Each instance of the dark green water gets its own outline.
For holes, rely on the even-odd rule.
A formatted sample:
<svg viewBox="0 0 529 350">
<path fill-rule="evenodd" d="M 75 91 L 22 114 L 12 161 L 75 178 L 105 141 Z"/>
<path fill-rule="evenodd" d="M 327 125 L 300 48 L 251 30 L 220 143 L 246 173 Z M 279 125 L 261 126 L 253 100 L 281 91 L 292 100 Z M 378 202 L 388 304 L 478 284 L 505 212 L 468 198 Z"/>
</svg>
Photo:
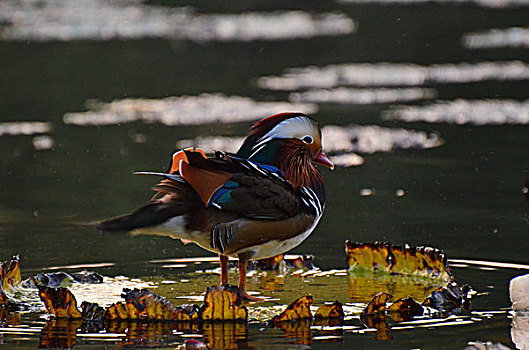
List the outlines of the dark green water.
<svg viewBox="0 0 529 350">
<path fill-rule="evenodd" d="M 85 102 L 91 99 L 107 102 L 128 97 L 143 98 L 219 93 L 251 97 L 258 101 L 286 101 L 287 93 L 260 89 L 255 84 L 257 77 L 282 74 L 286 68 L 348 63 L 376 63 L 381 62 L 431 64 L 492 61 L 529 61 L 529 49 L 468 50 L 461 45 L 461 35 L 471 31 L 529 25 L 528 8 L 490 9 L 472 5 L 436 4 L 399 6 L 326 4 L 320 9 L 315 3 L 237 4 L 233 8 L 203 1 L 197 7 L 198 12 L 266 11 L 281 7 L 319 12 L 338 10 L 356 21 L 359 29 L 353 34 L 294 40 L 198 43 L 191 40 L 149 39 L 97 41 L 0 41 L 0 121 L 44 121 L 52 123 L 50 135 L 55 143 L 52 149 L 35 151 L 31 136 L 0 136 L 0 259 L 7 260 L 12 254 L 20 254 L 22 273 L 25 277 L 51 266 L 112 262 L 116 265 L 96 270 L 108 276 L 123 275 L 145 279 L 177 277 L 180 271 L 161 268 L 149 260 L 208 255 L 197 247 L 164 238 L 97 235 L 87 223 L 133 210 L 150 198 L 153 179 L 130 175 L 135 170 L 164 170 L 178 140 L 207 135 L 244 135 L 251 122 L 206 124 L 195 126 L 168 126 L 138 122 L 107 126 L 78 126 L 62 123 L 64 113 L 86 111 Z M 431 149 L 406 149 L 362 155 L 366 163 L 357 167 L 322 170 L 328 189 L 328 201 L 324 217 L 313 234 L 293 252 L 315 255 L 316 264 L 323 269 L 345 269 L 344 240 L 363 242 L 386 241 L 394 244 L 425 245 L 441 248 L 449 258 L 528 263 L 529 208 L 521 189 L 529 178 L 529 130 L 527 125 L 464 125 L 386 120 L 380 116 L 390 105 L 353 105 L 321 104 L 313 117 L 323 125 L 373 125 L 435 132 L 445 140 L 442 146 Z M 514 347 L 510 335 L 510 320 L 503 314 L 471 325 L 394 331 L 392 341 L 378 342 L 369 334 L 347 333 L 337 342 L 312 341 L 313 348 L 464 348 L 469 340 L 491 341 Z M 474 309 L 481 311 L 509 308 L 508 280 L 524 271 L 499 269 L 486 271 L 475 268 L 454 268 L 457 280 L 489 294 L 474 299 Z M 430 84 L 437 92 L 439 100 L 472 99 L 527 99 L 529 80 L 513 81 L 479 81 L 471 83 Z M 251 325 L 248 342 L 240 346 L 280 348 L 295 346 L 280 330 L 263 332 Z M 0 339 L 12 345 L 33 347 L 39 339 L 30 337 L 25 340 Z M 362 188 L 374 188 L 375 194 L 368 197 L 359 196 Z M 138 132 L 146 137 L 144 144 L 133 141 Z M 327 285 L 330 299 L 337 286 Z M 404 197 L 395 196 L 396 189 L 405 189 Z"/>
</svg>

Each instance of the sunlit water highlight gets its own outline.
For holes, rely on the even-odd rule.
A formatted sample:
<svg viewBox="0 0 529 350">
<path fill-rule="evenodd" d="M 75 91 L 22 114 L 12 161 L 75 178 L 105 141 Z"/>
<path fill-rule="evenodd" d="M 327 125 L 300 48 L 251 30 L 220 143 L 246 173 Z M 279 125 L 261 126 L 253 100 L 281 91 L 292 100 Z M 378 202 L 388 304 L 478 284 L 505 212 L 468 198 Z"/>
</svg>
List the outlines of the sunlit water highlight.
<svg viewBox="0 0 529 350">
<path fill-rule="evenodd" d="M 90 110 L 86 112 L 66 113 L 63 118 L 64 123 L 81 126 L 92 125 L 113 125 L 137 121 L 142 121 L 148 123 L 158 122 L 168 126 L 181 125 L 194 125 L 211 124 L 217 122 L 237 122 L 257 120 L 269 115 L 285 111 L 298 111 L 310 114 L 315 113 L 318 109 L 316 105 L 284 102 L 259 102 L 247 97 L 235 96 L 227 96 L 220 94 L 204 94 L 197 96 L 189 96 L 169 97 L 161 99 L 132 99 L 132 98 L 105 103 L 94 101 L 88 102 L 87 106 Z"/>
<path fill-rule="evenodd" d="M 28 1 L 5 0 L 0 3 L 0 40 L 28 40 L 41 41 L 58 40 L 62 41 L 83 40 L 133 39 L 146 37 L 157 38 L 183 39 L 201 42 L 216 41 L 287 40 L 325 36 L 345 35 L 354 32 L 356 26 L 353 20 L 339 12 L 313 14 L 301 11 L 279 11 L 262 13 L 250 12 L 235 14 L 200 14 L 190 7 L 176 7 L 156 6 L 140 0 L 89 1 L 77 0 L 58 0 Z"/>
<path fill-rule="evenodd" d="M 504 62 L 489 62 L 446 64 L 436 64 L 427 66 L 408 63 L 353 63 L 330 65 L 322 67 L 315 67 L 289 68 L 281 76 L 265 76 L 258 79 L 257 84 L 262 89 L 291 91 L 312 88 L 330 89 L 339 86 L 415 86 L 454 83 L 464 83 L 486 81 L 516 81 L 529 79 L 529 64 L 519 61 L 508 61 Z"/>
<path fill-rule="evenodd" d="M 467 124 L 482 125 L 529 124 L 529 101 L 501 100 L 472 100 L 458 99 L 454 101 L 440 101 L 422 106 L 398 106 L 392 107 L 384 113 L 385 117 L 391 119 L 396 119 L 408 122 L 415 122 L 420 121 L 434 123 Z"/>
<path fill-rule="evenodd" d="M 513 28 L 499 29 L 492 29 L 480 32 L 468 33 L 462 37 L 462 44 L 466 47 L 472 49 L 510 48 L 529 48 L 529 28 L 521 27 L 511 27 Z"/>
</svg>

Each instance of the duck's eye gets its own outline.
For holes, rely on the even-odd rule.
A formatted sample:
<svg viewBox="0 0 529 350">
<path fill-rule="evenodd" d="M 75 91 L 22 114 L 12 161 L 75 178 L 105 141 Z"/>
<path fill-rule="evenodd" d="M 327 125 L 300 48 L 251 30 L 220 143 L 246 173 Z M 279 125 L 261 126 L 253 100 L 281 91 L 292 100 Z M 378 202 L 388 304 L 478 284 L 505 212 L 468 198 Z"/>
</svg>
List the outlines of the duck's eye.
<svg viewBox="0 0 529 350">
<path fill-rule="evenodd" d="M 302 141 L 308 144 L 312 144 L 313 142 L 313 138 L 311 136 L 307 135 L 308 136 L 304 136 L 302 139 Z"/>
</svg>

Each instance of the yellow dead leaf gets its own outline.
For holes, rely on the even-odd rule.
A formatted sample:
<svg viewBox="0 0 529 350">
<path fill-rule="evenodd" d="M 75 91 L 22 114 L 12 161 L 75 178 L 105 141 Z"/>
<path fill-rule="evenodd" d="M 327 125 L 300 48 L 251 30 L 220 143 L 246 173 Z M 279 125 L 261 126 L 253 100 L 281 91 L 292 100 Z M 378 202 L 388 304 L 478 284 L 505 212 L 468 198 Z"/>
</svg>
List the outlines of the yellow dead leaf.
<svg viewBox="0 0 529 350">
<path fill-rule="evenodd" d="M 204 304 L 201 309 L 201 315 L 203 320 L 237 320 L 246 321 L 248 317 L 247 309 L 243 306 L 240 306 L 241 302 L 240 300 L 238 288 L 230 286 L 215 286 L 213 287 L 208 287 L 204 300 Z"/>
<path fill-rule="evenodd" d="M 21 275 L 19 265 L 19 256 L 14 256 L 10 262 L 6 261 L 0 264 L 0 290 L 2 290 L 6 293 L 12 293 L 15 287 L 17 287 L 21 282 Z M 0 303 L 2 302 L 2 298 L 0 295 Z"/>
<path fill-rule="evenodd" d="M 336 301 L 332 304 L 329 304 L 321 305 L 317 310 L 314 316 L 315 319 L 325 319 L 334 318 L 343 319 L 344 317 L 343 305 L 338 301 Z"/>
<path fill-rule="evenodd" d="M 443 252 L 438 249 L 427 247 L 402 247 L 378 242 L 366 244 L 346 241 L 346 247 L 348 267 L 350 271 L 357 270 L 385 272 L 395 274 L 413 275 L 438 279 L 448 282 L 452 277 L 446 263 L 446 258 Z"/>
</svg>

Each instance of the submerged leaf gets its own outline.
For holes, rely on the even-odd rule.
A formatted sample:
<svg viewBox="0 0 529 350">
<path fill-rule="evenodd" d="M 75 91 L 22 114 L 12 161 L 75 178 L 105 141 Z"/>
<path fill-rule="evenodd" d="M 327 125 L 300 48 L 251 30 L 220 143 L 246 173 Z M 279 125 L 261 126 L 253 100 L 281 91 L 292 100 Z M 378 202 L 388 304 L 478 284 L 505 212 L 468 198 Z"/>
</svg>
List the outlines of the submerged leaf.
<svg viewBox="0 0 529 350">
<path fill-rule="evenodd" d="M 312 304 L 313 300 L 313 296 L 305 296 L 298 299 L 292 303 L 279 315 L 273 317 L 272 322 L 275 325 L 281 322 L 288 321 L 295 321 L 305 319 L 312 319 L 312 314 L 310 308 Z"/>
<path fill-rule="evenodd" d="M 77 306 L 77 301 L 71 292 L 65 288 L 59 288 L 39 287 L 39 295 L 44 304 L 48 313 L 58 318 L 62 318 L 79 319 L 83 317 Z"/>
<path fill-rule="evenodd" d="M 231 286 L 214 286 L 212 287 L 208 287 L 204 300 L 204 304 L 201 308 L 201 316 L 203 320 L 235 320 L 246 321 L 248 317 L 248 312 L 245 306 L 240 306 L 241 302 L 239 290 L 237 287 Z"/>
<path fill-rule="evenodd" d="M 378 271 L 394 274 L 414 275 L 433 278 L 442 280 L 446 282 L 450 281 L 452 277 L 446 263 L 446 258 L 443 252 L 439 249 L 427 247 L 402 247 L 379 242 L 371 243 L 355 243 L 346 241 L 346 247 L 348 267 L 349 271 L 360 270 Z"/>
</svg>

